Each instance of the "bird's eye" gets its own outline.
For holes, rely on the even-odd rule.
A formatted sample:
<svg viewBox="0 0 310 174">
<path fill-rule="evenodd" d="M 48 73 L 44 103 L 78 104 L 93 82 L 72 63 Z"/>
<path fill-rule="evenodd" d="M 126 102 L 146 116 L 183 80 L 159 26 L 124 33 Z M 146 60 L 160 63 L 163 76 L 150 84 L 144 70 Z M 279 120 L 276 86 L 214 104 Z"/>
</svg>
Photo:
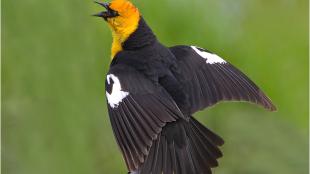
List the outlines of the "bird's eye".
<svg viewBox="0 0 310 174">
<path fill-rule="evenodd" d="M 111 17 L 115 17 L 119 16 L 119 13 L 118 12 L 111 9 L 110 11 L 109 9 L 109 14 L 110 12 L 109 16 Z"/>
</svg>

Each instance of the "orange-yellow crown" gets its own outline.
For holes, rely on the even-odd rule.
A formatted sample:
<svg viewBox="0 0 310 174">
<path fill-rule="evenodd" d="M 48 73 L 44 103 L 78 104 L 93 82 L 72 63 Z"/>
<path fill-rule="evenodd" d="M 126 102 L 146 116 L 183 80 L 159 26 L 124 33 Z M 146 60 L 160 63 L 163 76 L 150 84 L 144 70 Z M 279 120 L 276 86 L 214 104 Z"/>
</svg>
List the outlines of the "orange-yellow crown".
<svg viewBox="0 0 310 174">
<path fill-rule="evenodd" d="M 139 13 L 137 8 L 128 0 L 114 0 L 111 2 L 109 7 L 113 10 L 118 12 L 120 16 L 127 17 L 131 16 L 131 15 Z"/>
</svg>

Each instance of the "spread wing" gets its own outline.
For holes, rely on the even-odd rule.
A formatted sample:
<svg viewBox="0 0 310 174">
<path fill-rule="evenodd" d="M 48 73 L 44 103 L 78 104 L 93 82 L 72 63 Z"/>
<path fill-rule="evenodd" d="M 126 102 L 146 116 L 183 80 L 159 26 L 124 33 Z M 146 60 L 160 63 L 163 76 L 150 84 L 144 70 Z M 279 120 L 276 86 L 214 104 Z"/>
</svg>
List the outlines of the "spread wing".
<svg viewBox="0 0 310 174">
<path fill-rule="evenodd" d="M 116 65 L 111 68 L 106 80 L 106 92 L 109 114 L 113 130 L 118 144 L 121 150 L 129 171 L 133 171 L 139 168 L 144 162 L 149 153 L 150 148 L 154 140 L 156 140 L 162 129 L 167 123 L 176 121 L 178 119 L 183 118 L 183 115 L 168 93 L 159 85 L 155 85 L 141 74 L 128 66 L 122 65 Z"/>
<path fill-rule="evenodd" d="M 178 65 L 181 70 L 179 78 L 183 83 L 185 89 L 189 95 L 189 99 L 191 104 L 191 112 L 193 113 L 206 107 L 208 107 L 222 101 L 246 101 L 258 104 L 269 110 L 274 111 L 276 109 L 269 98 L 244 74 L 232 65 L 215 54 L 201 48 L 193 46 L 177 46 L 169 48 L 176 57 L 178 61 Z"/>
</svg>

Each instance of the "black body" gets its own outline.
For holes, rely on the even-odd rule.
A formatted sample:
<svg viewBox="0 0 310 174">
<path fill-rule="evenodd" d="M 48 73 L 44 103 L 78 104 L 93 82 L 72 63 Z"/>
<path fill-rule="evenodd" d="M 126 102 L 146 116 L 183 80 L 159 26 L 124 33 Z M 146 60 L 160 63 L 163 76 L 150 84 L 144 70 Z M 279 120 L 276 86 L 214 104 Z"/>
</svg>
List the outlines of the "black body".
<svg viewBox="0 0 310 174">
<path fill-rule="evenodd" d="M 195 120 L 191 115 L 197 111 L 225 100 L 242 100 L 259 104 L 270 110 L 276 110 L 271 102 L 255 84 L 241 72 L 226 62 L 221 63 L 217 62 L 206 63 L 206 59 L 202 57 L 189 46 L 179 46 L 168 48 L 160 44 L 141 16 L 138 29 L 123 44 L 123 51 L 119 52 L 112 61 L 109 73 L 115 75 L 120 82 L 122 91 L 127 92 L 117 105 L 108 104 L 109 113 L 113 129 L 118 143 L 130 172 L 140 174 L 211 174 L 211 168 L 218 165 L 217 159 L 223 155 L 218 147 L 225 143 L 222 139 Z M 107 95 L 112 93 L 114 81 L 109 79 L 106 84 Z M 212 56 L 214 54 L 196 47 L 204 54 Z"/>
<path fill-rule="evenodd" d="M 183 88 L 182 81 L 182 77 L 178 68 L 177 60 L 174 54 L 166 47 L 159 43 L 152 31 L 145 22 L 143 18 L 141 18 L 138 29 L 133 33 L 123 45 L 124 50 L 116 55 L 112 62 L 111 67 L 118 64 L 124 64 L 134 68 L 147 77 L 145 78 L 152 80 L 155 85 L 160 85 L 165 88 L 177 104 L 179 108 L 183 111 L 183 114 L 188 116 L 190 113 L 188 100 L 187 93 Z"/>
</svg>

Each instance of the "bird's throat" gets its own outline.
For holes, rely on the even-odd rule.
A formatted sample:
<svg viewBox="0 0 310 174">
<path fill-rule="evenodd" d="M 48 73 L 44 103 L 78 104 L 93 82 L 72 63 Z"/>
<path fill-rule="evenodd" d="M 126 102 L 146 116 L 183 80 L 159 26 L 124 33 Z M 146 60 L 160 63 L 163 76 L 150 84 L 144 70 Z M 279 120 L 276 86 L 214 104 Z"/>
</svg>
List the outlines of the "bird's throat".
<svg viewBox="0 0 310 174">
<path fill-rule="evenodd" d="M 116 55 L 118 53 L 122 51 L 123 50 L 122 45 L 121 38 L 115 34 L 113 32 L 113 40 L 111 50 L 111 59 L 113 59 Z"/>
<path fill-rule="evenodd" d="M 135 25 L 128 25 L 131 27 L 118 27 L 117 29 L 110 25 L 112 32 L 113 40 L 111 52 L 111 57 L 112 59 L 120 52 L 124 50 L 137 50 L 144 47 L 152 44 L 157 41 L 156 36 L 155 36 L 150 28 L 146 23 L 142 17 L 138 19 L 140 20 L 133 23 L 131 23 Z"/>
<path fill-rule="evenodd" d="M 139 22 L 139 16 L 135 17 L 137 18 L 133 18 L 136 20 L 130 20 L 126 21 L 125 25 L 117 25 L 117 28 L 114 23 L 114 26 L 110 24 L 111 30 L 112 28 L 112 33 L 113 41 L 111 51 L 111 58 L 113 59 L 116 55 L 118 53 L 122 51 L 123 50 L 123 46 L 122 46 L 125 41 L 137 30 Z"/>
</svg>

